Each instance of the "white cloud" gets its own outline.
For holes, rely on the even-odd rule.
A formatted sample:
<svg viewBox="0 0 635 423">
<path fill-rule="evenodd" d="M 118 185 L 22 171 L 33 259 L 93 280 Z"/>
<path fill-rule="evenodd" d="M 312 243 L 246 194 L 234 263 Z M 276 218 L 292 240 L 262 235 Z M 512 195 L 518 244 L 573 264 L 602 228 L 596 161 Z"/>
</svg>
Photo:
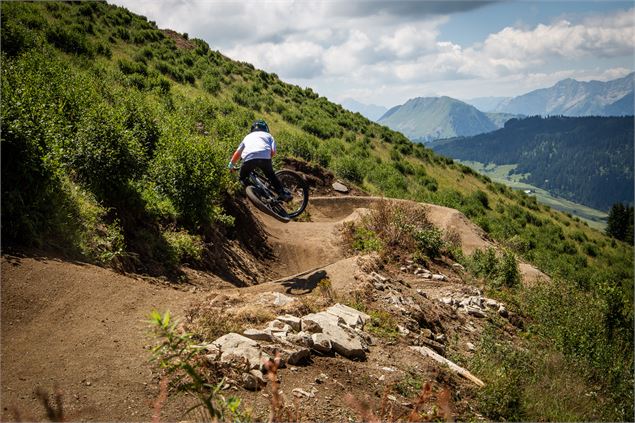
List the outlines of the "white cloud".
<svg viewBox="0 0 635 423">
<path fill-rule="evenodd" d="M 250 46 L 239 46 L 231 50 L 224 52 L 230 57 L 238 58 L 243 61 L 256 64 L 258 67 L 275 71 L 288 78 L 300 78 L 309 79 L 322 74 L 323 70 L 324 64 L 321 58 L 324 53 L 324 49 L 319 45 L 309 41 L 286 41 L 278 44 L 270 43 L 263 43 Z"/>
<path fill-rule="evenodd" d="M 391 53 L 398 59 L 405 59 L 414 57 L 418 53 L 434 51 L 436 45 L 438 34 L 437 27 L 448 19 L 447 18 L 433 22 L 426 26 L 416 25 L 408 25 L 398 28 L 392 33 L 381 36 L 377 47 L 379 51 L 387 51 Z"/>
<path fill-rule="evenodd" d="M 504 58 L 510 58 L 543 63 L 553 56 L 569 59 L 579 59 L 586 56 L 601 57 L 609 57 L 625 55 L 632 53 L 635 40 L 635 28 L 633 24 L 634 8 L 617 14 L 611 17 L 594 18 L 578 24 L 563 20 L 551 25 L 540 24 L 530 30 L 519 29 L 508 27 L 495 34 L 491 34 L 484 43 L 483 52 L 486 56 L 497 59 Z"/>
<path fill-rule="evenodd" d="M 463 92 L 462 98 L 474 97 L 487 88 L 489 95 L 509 95 L 496 92 L 516 90 L 518 94 L 539 82 L 546 84 L 564 75 L 577 78 L 601 74 L 623 76 L 629 64 L 622 59 L 628 56 L 632 65 L 635 34 L 635 8 L 581 19 L 573 17 L 530 26 L 514 24 L 471 43 L 460 43 L 442 34 L 443 25 L 452 20 L 452 12 L 464 12 L 486 4 L 472 1 L 435 2 L 419 1 L 302 1 L 160 0 L 113 0 L 155 21 L 160 27 L 173 29 L 207 41 L 211 47 L 235 59 L 252 63 L 257 67 L 278 74 L 281 78 L 315 88 L 321 94 L 343 99 L 341 92 L 372 96 L 371 102 L 387 105 L 426 93 L 435 92 L 450 95 Z"/>
</svg>

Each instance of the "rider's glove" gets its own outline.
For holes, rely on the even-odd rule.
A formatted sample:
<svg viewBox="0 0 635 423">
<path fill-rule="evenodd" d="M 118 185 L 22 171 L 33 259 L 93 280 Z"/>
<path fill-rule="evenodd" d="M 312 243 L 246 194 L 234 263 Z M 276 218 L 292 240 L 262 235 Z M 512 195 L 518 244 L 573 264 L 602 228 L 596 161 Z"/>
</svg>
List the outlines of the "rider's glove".
<svg viewBox="0 0 635 423">
<path fill-rule="evenodd" d="M 235 168 L 234 164 L 230 161 L 228 165 L 228 169 L 231 171 L 233 171 Z"/>
</svg>

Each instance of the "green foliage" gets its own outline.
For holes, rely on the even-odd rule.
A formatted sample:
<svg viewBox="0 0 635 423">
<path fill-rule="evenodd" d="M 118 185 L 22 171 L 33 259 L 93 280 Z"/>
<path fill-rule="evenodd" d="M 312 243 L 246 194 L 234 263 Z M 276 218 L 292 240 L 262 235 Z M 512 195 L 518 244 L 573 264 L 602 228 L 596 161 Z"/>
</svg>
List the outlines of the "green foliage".
<svg viewBox="0 0 635 423">
<path fill-rule="evenodd" d="M 486 383 L 485 387 L 478 392 L 478 409 L 490 418 L 496 421 L 526 421 L 527 417 L 523 397 L 523 388 L 530 376 L 531 356 L 528 351 L 524 351 L 514 347 L 511 343 L 499 341 L 494 333 L 490 331 L 484 335 L 475 356 L 472 361 L 472 368 L 475 373 L 481 375 Z"/>
<path fill-rule="evenodd" d="M 382 163 L 374 165 L 367 161 L 365 162 L 366 174 L 366 179 L 380 190 L 384 194 L 394 198 L 404 198 L 408 191 L 408 185 L 405 177 L 393 166 L 386 163 Z"/>
<path fill-rule="evenodd" d="M 616 203 L 610 209 L 607 223 L 606 234 L 618 240 L 633 244 L 634 228 L 633 224 L 634 220 L 634 206 L 626 206 L 621 203 Z"/>
<path fill-rule="evenodd" d="M 583 292 L 567 281 L 555 281 L 537 285 L 525 291 L 522 300 L 527 312 L 532 318 L 529 331 L 544 339 L 549 339 L 570 361 L 579 361 L 587 369 L 583 376 L 588 383 L 601 383 L 600 392 L 604 393 L 604 400 L 610 399 L 614 406 L 602 408 L 603 420 L 627 421 L 633 418 L 633 356 L 632 345 L 633 339 L 632 326 L 633 322 L 632 307 L 625 304 L 626 298 L 608 277 L 597 292 Z M 579 420 L 597 420 L 597 417 L 586 417 Z"/>
<path fill-rule="evenodd" d="M 221 394 L 221 390 L 225 383 L 224 379 L 218 380 L 218 376 L 210 371 L 206 364 L 208 360 L 205 356 L 207 354 L 203 347 L 196 345 L 191 334 L 181 333 L 178 329 L 178 322 L 172 320 L 170 313 L 166 311 L 163 315 L 154 309 L 149 316 L 149 323 L 157 340 L 157 345 L 152 348 L 153 358 L 165 372 L 173 388 L 180 392 L 191 394 L 197 399 L 198 404 L 191 408 L 187 413 L 200 408 L 205 412 L 207 419 L 218 421 L 250 421 L 249 415 L 240 410 L 240 400 L 236 397 L 225 397 Z"/>
<path fill-rule="evenodd" d="M 1 29 L 0 33 L 2 49 L 3 53 L 9 56 L 15 56 L 19 53 L 32 48 L 38 45 L 42 42 L 41 37 L 37 30 L 41 29 L 46 26 L 46 22 L 42 16 L 27 3 L 16 2 L 12 4 L 4 3 L 0 5 L 0 11 Z"/>
<path fill-rule="evenodd" d="M 441 231 L 434 227 L 416 230 L 413 235 L 416 243 L 417 252 L 423 254 L 423 255 L 433 259 L 439 257 L 444 247 L 443 235 Z"/>
<path fill-rule="evenodd" d="M 493 288 L 499 288 L 503 287 L 512 288 L 519 286 L 520 282 L 520 274 L 516 257 L 510 250 L 504 250 L 500 259 L 497 255 L 495 249 L 490 247 L 484 250 L 477 249 L 473 254 L 465 259 L 468 270 L 473 274 L 478 277 L 484 278 L 489 286 Z"/>
<path fill-rule="evenodd" d="M 186 263 L 193 264 L 201 261 L 204 249 L 203 243 L 200 237 L 195 235 L 192 235 L 185 231 L 167 231 L 163 233 L 166 240 L 172 249 L 175 256 L 174 261 L 177 263 Z"/>
<path fill-rule="evenodd" d="M 212 94 L 216 94 L 220 92 L 221 88 L 221 83 L 219 77 L 214 75 L 207 74 L 203 78 L 202 83 L 203 87 L 208 93 Z"/>
<path fill-rule="evenodd" d="M 521 279 L 517 260 L 514 254 L 510 250 L 505 250 L 497 266 L 497 276 L 495 280 L 496 285 L 511 288 L 516 287 L 520 285 Z"/>
<path fill-rule="evenodd" d="M 381 240 L 377 237 L 376 233 L 367 228 L 363 227 L 355 227 L 351 246 L 355 250 L 363 253 L 375 251 L 379 251 L 382 247 Z"/>
<path fill-rule="evenodd" d="M 131 132 L 125 129 L 123 116 L 120 111 L 114 110 L 105 104 L 97 104 L 89 110 L 80 122 L 75 138 L 72 142 L 72 148 L 69 144 L 64 147 L 69 166 L 76 172 L 79 179 L 93 190 L 99 197 L 112 200 L 123 194 L 127 187 L 128 182 L 141 175 L 146 164 L 143 146 L 133 137 Z"/>
<path fill-rule="evenodd" d="M 219 208 L 223 191 L 230 183 L 228 173 L 225 168 L 227 152 L 223 147 L 200 136 L 191 134 L 179 123 L 166 121 L 168 125 L 155 153 L 155 157 L 150 166 L 150 174 L 158 189 L 169 198 L 182 219 L 184 224 L 191 228 L 197 228 L 200 224 L 204 226 L 223 219 L 224 215 Z"/>
<path fill-rule="evenodd" d="M 85 36 L 82 28 L 75 26 L 66 27 L 68 26 L 56 25 L 58 26 L 53 26 L 48 29 L 46 35 L 49 42 L 61 50 L 66 52 L 91 58 L 95 56 L 95 48 L 91 42 Z"/>
<path fill-rule="evenodd" d="M 346 155 L 337 157 L 332 160 L 332 166 L 336 174 L 340 177 L 350 181 L 354 183 L 360 184 L 363 179 L 363 175 L 359 160 L 353 157 Z"/>
</svg>

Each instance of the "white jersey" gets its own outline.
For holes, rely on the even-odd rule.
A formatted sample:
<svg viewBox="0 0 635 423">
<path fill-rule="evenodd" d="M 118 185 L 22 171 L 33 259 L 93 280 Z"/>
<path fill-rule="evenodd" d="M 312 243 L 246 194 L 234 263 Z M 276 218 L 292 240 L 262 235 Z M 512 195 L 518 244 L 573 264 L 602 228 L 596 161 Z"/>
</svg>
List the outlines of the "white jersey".
<svg viewBox="0 0 635 423">
<path fill-rule="evenodd" d="M 238 150 L 241 151 L 241 157 L 244 162 L 255 159 L 271 159 L 272 155 L 276 153 L 276 146 L 274 138 L 268 132 L 260 131 L 256 131 L 248 134 L 239 145 Z"/>
</svg>

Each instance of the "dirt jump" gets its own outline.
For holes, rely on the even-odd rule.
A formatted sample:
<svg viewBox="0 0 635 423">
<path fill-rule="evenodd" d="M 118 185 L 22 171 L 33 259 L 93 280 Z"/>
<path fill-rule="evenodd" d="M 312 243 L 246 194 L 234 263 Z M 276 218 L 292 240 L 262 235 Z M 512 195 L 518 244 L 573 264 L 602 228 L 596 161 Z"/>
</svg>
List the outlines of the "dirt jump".
<svg viewBox="0 0 635 423">
<path fill-rule="evenodd" d="M 315 290 L 319 281 L 327 277 L 336 298 L 346 298 L 358 284 L 364 261 L 345 252 L 338 229 L 343 222 L 357 219 L 369 210 L 379 197 L 311 197 L 309 208 L 310 221 L 281 222 L 251 208 L 265 230 L 275 258 L 264 264 L 268 271 L 248 286 L 239 287 L 216 276 L 191 272 L 196 283 L 177 285 L 156 279 L 122 274 L 92 265 L 30 254 L 3 254 L 1 266 L 1 359 L 1 421 L 32 421 L 46 418 L 41 395 L 61 393 L 65 419 L 73 421 L 148 421 L 152 419 L 158 394 L 158 370 L 149 362 L 151 341 L 147 320 L 150 310 L 169 311 L 182 318 L 192 302 L 204 300 L 212 304 L 222 298 L 229 307 L 264 304 L 268 295 L 278 293 L 297 300 Z M 374 344 L 364 362 L 316 356 L 308 366 L 291 367 L 281 374 L 282 386 L 289 398 L 293 389 L 315 389 L 313 396 L 302 398 L 300 408 L 307 420 L 341 420 L 355 415 L 343 399 L 347 392 L 361 397 L 376 395 L 390 381 L 397 381 L 413 369 L 434 379 L 447 378 L 435 367 L 415 363 L 411 354 L 393 342 Z M 445 282 L 420 281 L 411 274 L 400 274 L 404 297 L 416 288 L 439 324 L 431 330 L 453 334 L 468 326 L 467 337 L 475 342 L 480 324 L 469 317 L 457 317 L 439 301 L 453 294 L 472 295 L 457 273 L 446 268 L 441 270 L 449 277 Z M 428 217 L 435 226 L 458 233 L 465 253 L 494 245 L 482 231 L 456 210 L 428 205 Z M 267 400 L 262 393 L 236 392 L 253 411 L 256 419 L 266 419 Z M 161 408 L 159 418 L 166 421 L 182 420 L 187 403 L 171 397 Z M 526 284 L 546 276 L 526 263 L 520 265 Z M 471 383 L 460 378 L 444 381 L 455 388 L 475 389 Z M 382 269 L 385 274 L 399 275 L 399 269 Z M 405 401 L 395 401 L 395 407 L 408 407 Z M 273 313 L 281 312 L 270 303 Z"/>
</svg>

